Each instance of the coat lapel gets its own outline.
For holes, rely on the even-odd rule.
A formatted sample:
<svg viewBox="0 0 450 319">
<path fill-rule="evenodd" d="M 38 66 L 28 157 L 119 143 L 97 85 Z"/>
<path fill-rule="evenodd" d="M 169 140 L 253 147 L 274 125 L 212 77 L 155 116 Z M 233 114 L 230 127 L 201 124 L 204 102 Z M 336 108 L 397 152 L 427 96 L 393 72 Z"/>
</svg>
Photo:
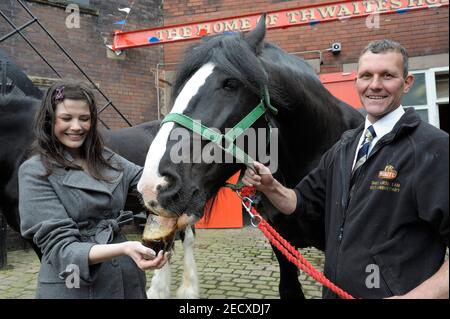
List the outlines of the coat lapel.
<svg viewBox="0 0 450 319">
<path fill-rule="evenodd" d="M 123 176 L 123 171 L 116 171 L 108 168 L 103 171 L 103 176 L 107 178 L 109 182 L 97 180 L 82 170 L 71 169 L 67 170 L 64 178 L 62 184 L 69 187 L 105 193 L 111 196 L 121 181 Z M 103 155 L 108 161 L 115 155 L 111 150 L 105 149 Z M 67 159 L 72 160 L 70 154 L 66 153 L 65 155 Z"/>
<path fill-rule="evenodd" d="M 104 173 L 105 177 L 110 178 L 115 178 L 110 182 L 100 181 L 95 179 L 91 176 L 83 171 L 71 169 L 67 173 L 63 180 L 62 184 L 69 187 L 82 189 L 90 191 L 102 192 L 112 196 L 112 194 L 120 182 L 123 176 L 123 172 L 118 172 L 108 169 L 106 173 Z"/>
</svg>

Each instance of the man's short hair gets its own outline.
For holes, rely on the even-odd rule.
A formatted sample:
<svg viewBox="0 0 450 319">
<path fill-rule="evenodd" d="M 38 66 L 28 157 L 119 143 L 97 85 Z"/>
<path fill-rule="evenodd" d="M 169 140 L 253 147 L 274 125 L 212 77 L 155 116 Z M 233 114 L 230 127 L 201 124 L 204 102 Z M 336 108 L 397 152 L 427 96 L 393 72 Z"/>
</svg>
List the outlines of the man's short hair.
<svg viewBox="0 0 450 319">
<path fill-rule="evenodd" d="M 397 42 L 390 40 L 384 39 L 382 40 L 376 40 L 369 43 L 361 52 L 360 57 L 366 53 L 369 52 L 376 54 L 388 52 L 396 52 L 401 54 L 403 58 L 403 75 L 405 79 L 408 75 L 409 63 L 409 59 L 407 51 L 402 45 Z"/>
</svg>

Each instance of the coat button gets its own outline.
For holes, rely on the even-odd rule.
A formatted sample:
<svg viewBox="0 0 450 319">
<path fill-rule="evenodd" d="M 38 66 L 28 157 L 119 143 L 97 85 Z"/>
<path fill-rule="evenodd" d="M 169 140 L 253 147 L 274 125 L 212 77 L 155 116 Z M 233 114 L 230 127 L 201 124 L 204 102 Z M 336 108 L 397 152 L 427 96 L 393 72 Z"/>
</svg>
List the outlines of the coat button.
<svg viewBox="0 0 450 319">
<path fill-rule="evenodd" d="M 119 264 L 118 260 L 116 258 L 112 258 L 114 259 L 111 259 L 111 264 L 115 267 L 117 267 Z"/>
</svg>

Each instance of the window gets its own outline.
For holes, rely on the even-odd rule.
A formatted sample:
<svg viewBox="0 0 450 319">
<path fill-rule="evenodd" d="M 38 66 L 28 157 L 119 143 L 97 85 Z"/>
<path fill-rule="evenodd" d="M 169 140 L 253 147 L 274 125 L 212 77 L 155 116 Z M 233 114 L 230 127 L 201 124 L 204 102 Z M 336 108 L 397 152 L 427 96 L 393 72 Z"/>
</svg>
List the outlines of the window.
<svg viewBox="0 0 450 319">
<path fill-rule="evenodd" d="M 447 131 L 448 129 L 446 114 L 448 114 L 449 92 L 449 67 L 443 67 L 441 68 L 434 68 L 427 70 L 422 70 L 410 72 L 414 75 L 415 79 L 413 86 L 409 92 L 403 98 L 402 104 L 405 108 L 410 107 L 414 107 L 422 119 L 437 127 Z"/>
<path fill-rule="evenodd" d="M 429 107 L 428 106 L 426 84 L 426 72 L 410 72 L 413 73 L 415 78 L 413 86 L 410 90 L 407 95 L 404 96 L 402 103 L 405 107 L 414 107 L 422 119 L 427 122 L 429 121 L 428 115 L 428 111 Z"/>
</svg>

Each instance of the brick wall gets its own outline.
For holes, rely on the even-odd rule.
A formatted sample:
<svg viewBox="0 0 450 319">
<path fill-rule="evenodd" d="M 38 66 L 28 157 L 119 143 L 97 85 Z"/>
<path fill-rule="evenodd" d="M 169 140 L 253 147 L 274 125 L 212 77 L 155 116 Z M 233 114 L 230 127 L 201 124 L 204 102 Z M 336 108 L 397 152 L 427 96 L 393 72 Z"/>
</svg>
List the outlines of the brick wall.
<svg viewBox="0 0 450 319">
<path fill-rule="evenodd" d="M 401 42 L 407 49 L 411 57 L 443 53 L 448 53 L 449 40 L 448 35 L 449 28 L 448 21 L 448 7 L 422 10 L 400 14 L 389 14 L 380 16 L 380 29 L 370 29 L 366 27 L 366 18 L 353 18 L 344 22 L 336 21 L 303 26 L 291 27 L 284 29 L 268 30 L 266 39 L 276 44 L 289 52 L 293 52 L 328 49 L 333 42 L 342 42 L 342 54 L 335 56 L 329 52 L 324 53 L 321 73 L 342 72 L 342 64 L 355 63 L 362 48 L 373 39 L 388 38 Z M 294 8 L 302 6 L 335 2 L 335 0 L 314 0 L 291 1 L 274 0 L 270 1 L 256 0 L 249 1 L 235 0 L 210 0 L 206 1 L 194 0 L 165 0 L 164 5 L 164 25 L 168 26 L 179 23 L 196 22 L 212 19 L 224 18 L 252 13 Z M 166 63 L 180 61 L 183 52 L 193 41 L 164 45 L 164 57 Z M 318 58 L 310 55 L 303 58 Z"/>
<path fill-rule="evenodd" d="M 124 59 L 107 59 L 105 43 L 111 44 L 113 30 L 122 27 L 113 24 L 115 22 L 124 19 L 126 14 L 117 10 L 128 5 L 128 1 L 115 1 L 90 0 L 90 7 L 98 11 L 98 15 L 81 12 L 80 18 L 80 28 L 70 29 L 66 27 L 66 19 L 69 14 L 65 12 L 64 1 L 58 0 L 37 0 L 33 1 L 23 1 L 39 20 L 79 64 L 86 73 L 97 83 L 107 96 L 132 124 L 138 124 L 148 120 L 156 119 L 155 90 L 153 70 L 160 61 L 162 48 L 157 46 L 141 48 L 127 51 Z M 5 51 L 29 76 L 49 78 L 57 78 L 53 72 L 25 42 L 20 36 L 16 34 L 0 44 L 1 49 Z M 38 26 L 34 23 L 23 32 L 64 78 L 83 79 L 82 75 Z M 162 15 L 161 0 L 135 0 L 135 5 L 123 30 L 131 30 L 158 26 L 162 24 Z M 12 21 L 16 26 L 20 26 L 27 22 L 31 19 L 23 8 L 15 1 L 0 1 L 0 8 Z M 100 117 L 112 128 L 124 127 L 128 125 L 109 107 Z M 0 38 L 13 30 L 0 16 Z M 49 5 L 49 2 L 63 3 L 61 7 Z M 99 96 L 98 100 L 100 105 L 105 105 L 106 101 Z"/>
</svg>

